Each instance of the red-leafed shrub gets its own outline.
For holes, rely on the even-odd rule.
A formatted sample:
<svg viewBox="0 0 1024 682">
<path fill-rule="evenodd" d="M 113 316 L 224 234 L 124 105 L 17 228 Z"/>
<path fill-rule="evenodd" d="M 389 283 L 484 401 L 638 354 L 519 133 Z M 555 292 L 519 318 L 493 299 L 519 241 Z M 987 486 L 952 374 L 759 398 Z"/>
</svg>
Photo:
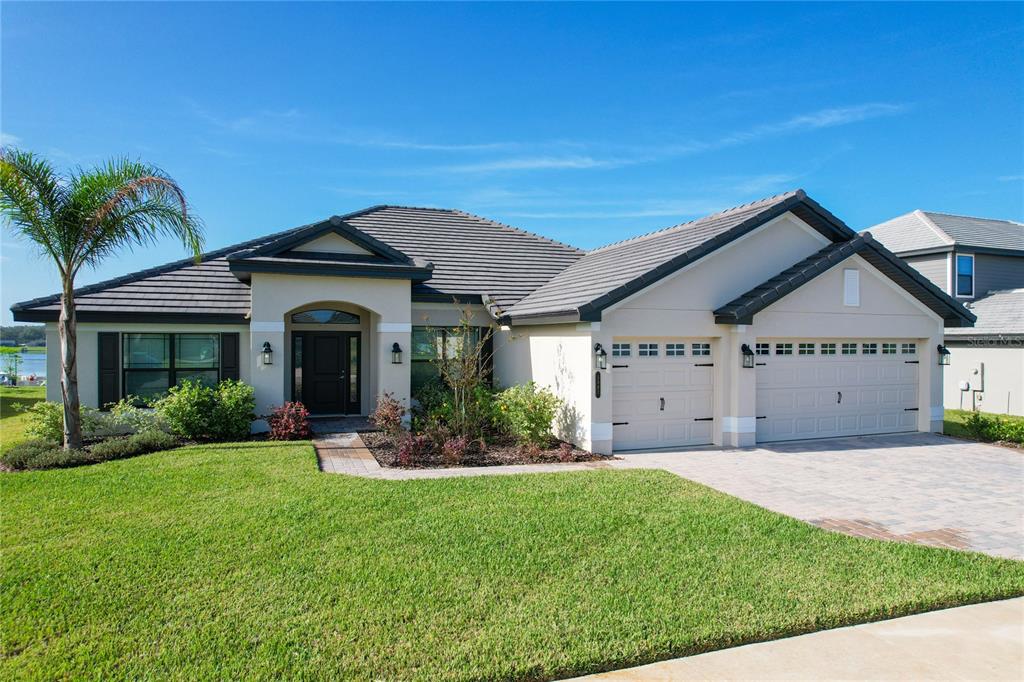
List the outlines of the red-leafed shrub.
<svg viewBox="0 0 1024 682">
<path fill-rule="evenodd" d="M 273 413 L 266 418 L 270 428 L 270 440 L 297 440 L 308 439 L 311 434 L 311 429 L 308 411 L 301 402 L 287 402 L 280 406 L 273 409 Z"/>
<path fill-rule="evenodd" d="M 431 452 L 433 445 L 431 440 L 428 436 L 421 434 L 406 434 L 400 441 L 398 445 L 398 462 L 400 466 L 406 467 L 415 466 L 423 461 Z"/>
<path fill-rule="evenodd" d="M 390 393 L 385 393 L 379 396 L 375 410 L 370 416 L 369 421 L 395 443 L 399 442 L 403 433 L 403 422 L 406 412 L 404 406 Z"/>
<path fill-rule="evenodd" d="M 451 465 L 461 464 L 469 448 L 469 440 L 461 436 L 457 436 L 446 440 L 442 443 L 441 450 L 442 459 L 446 464 Z"/>
<path fill-rule="evenodd" d="M 575 458 L 573 445 L 565 442 L 561 442 L 558 449 L 559 449 L 558 457 L 561 462 L 572 462 Z"/>
</svg>

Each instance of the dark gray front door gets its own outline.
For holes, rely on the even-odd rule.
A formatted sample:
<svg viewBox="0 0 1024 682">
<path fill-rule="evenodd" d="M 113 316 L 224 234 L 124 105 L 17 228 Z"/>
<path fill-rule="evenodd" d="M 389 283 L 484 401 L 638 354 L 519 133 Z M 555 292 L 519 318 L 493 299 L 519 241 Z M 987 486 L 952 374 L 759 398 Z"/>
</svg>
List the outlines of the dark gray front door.
<svg viewBox="0 0 1024 682">
<path fill-rule="evenodd" d="M 360 410 L 360 336 L 358 332 L 296 332 L 293 336 L 293 348 L 296 355 L 294 383 L 296 400 L 302 401 L 312 414 L 357 414 Z"/>
</svg>

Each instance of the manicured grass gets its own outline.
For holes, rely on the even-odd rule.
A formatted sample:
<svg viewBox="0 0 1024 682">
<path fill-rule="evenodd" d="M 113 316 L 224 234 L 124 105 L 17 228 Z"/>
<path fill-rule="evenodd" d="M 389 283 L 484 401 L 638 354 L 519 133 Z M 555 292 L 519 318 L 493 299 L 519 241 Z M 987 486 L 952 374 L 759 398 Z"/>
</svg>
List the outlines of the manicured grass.
<svg viewBox="0 0 1024 682">
<path fill-rule="evenodd" d="M 25 439 L 25 430 L 27 426 L 27 417 L 26 410 L 36 403 L 45 400 L 45 387 L 34 386 L 16 387 L 0 387 L 0 454 L 16 443 Z"/>
<path fill-rule="evenodd" d="M 20 346 L 0 346 L 0 353 L 5 352 L 16 352 L 39 353 L 46 353 L 46 347 L 34 347 L 30 346 L 23 350 Z"/>
<path fill-rule="evenodd" d="M 944 417 L 944 433 L 951 436 L 970 439 L 971 435 L 967 431 L 964 426 L 964 422 L 973 412 L 965 410 L 945 410 Z M 1024 417 L 1009 415 L 989 413 L 981 413 L 990 418 L 998 418 L 1008 422 L 1013 422 L 1024 423 Z"/>
<path fill-rule="evenodd" d="M 1024 594 L 1024 563 L 946 550 L 853 538 L 826 532 L 659 471 L 591 471 L 578 473 L 387 482 L 318 473 L 309 444 L 242 443 L 186 448 L 82 468 L 0 475 L 3 497 L 0 591 L 1 678 L 175 678 L 542 679 L 610 669 L 742 643 L 934 608 Z"/>
</svg>

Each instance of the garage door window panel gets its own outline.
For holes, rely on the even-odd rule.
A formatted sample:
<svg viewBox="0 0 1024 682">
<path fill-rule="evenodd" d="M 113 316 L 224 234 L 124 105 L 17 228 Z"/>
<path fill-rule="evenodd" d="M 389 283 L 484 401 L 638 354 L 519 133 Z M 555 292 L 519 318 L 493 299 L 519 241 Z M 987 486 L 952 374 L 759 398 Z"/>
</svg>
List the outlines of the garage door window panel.
<svg viewBox="0 0 1024 682">
<path fill-rule="evenodd" d="M 680 357 L 685 356 L 686 352 L 685 351 L 686 345 L 681 343 L 666 343 L 666 356 L 671 357 Z"/>
<path fill-rule="evenodd" d="M 638 346 L 638 355 L 641 357 L 657 357 L 659 354 L 659 344 L 655 343 L 640 343 Z"/>
<path fill-rule="evenodd" d="M 612 353 L 613 357 L 631 357 L 631 344 L 627 343 L 612 343 Z"/>
</svg>

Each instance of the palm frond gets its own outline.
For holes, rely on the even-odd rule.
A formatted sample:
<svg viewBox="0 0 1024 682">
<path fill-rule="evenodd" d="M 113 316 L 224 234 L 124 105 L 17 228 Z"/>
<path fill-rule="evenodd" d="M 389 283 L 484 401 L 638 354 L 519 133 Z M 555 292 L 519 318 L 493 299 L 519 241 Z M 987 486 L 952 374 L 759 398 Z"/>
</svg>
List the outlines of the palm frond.
<svg viewBox="0 0 1024 682">
<path fill-rule="evenodd" d="M 59 177 L 47 161 L 31 153 L 11 148 L 0 150 L 0 212 L 9 226 L 22 236 L 30 240 L 60 263 L 62 252 L 59 242 L 59 236 L 55 227 L 55 217 L 60 214 L 66 202 L 67 195 Z"/>
</svg>

